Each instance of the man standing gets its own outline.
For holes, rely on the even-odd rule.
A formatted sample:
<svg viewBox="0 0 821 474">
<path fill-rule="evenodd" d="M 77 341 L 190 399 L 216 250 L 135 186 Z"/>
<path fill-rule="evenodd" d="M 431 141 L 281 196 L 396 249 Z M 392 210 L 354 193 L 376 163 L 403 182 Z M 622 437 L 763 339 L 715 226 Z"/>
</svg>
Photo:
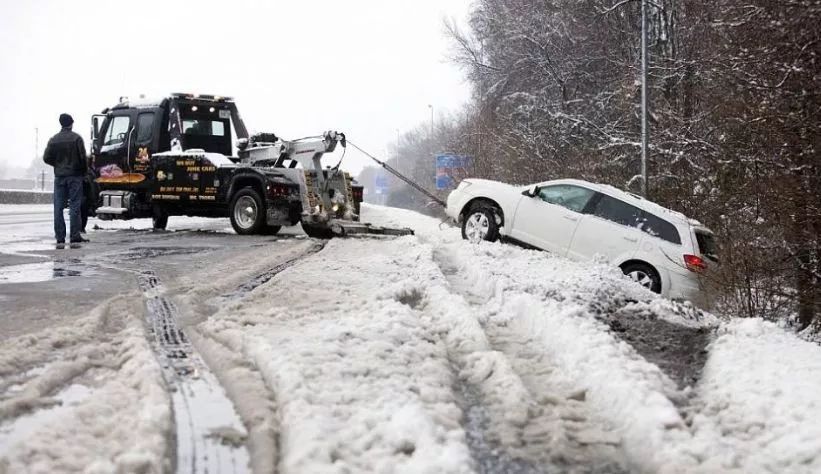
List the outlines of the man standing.
<svg viewBox="0 0 821 474">
<path fill-rule="evenodd" d="M 78 134 L 72 132 L 73 118 L 67 114 L 61 114 L 59 120 L 62 130 L 50 139 L 44 153 L 43 161 L 54 168 L 54 230 L 58 248 L 65 248 L 66 228 L 63 213 L 67 199 L 70 203 L 70 243 L 72 247 L 79 246 L 79 243 L 88 241 L 81 236 L 81 208 L 83 200 L 83 182 L 87 169 L 87 161 L 85 148 L 83 140 Z"/>
</svg>

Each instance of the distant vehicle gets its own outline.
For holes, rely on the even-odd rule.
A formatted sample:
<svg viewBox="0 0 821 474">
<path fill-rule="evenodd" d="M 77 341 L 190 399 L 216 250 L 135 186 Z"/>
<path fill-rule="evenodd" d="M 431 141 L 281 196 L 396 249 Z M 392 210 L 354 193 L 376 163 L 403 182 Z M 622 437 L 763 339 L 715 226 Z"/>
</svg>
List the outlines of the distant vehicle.
<svg viewBox="0 0 821 474">
<path fill-rule="evenodd" d="M 461 225 L 463 238 L 472 242 L 508 240 L 576 259 L 587 259 L 600 254 L 642 286 L 671 299 L 687 299 L 700 306 L 706 305 L 706 295 L 701 277 L 719 265 L 713 232 L 698 222 L 659 205 L 611 186 L 570 179 L 554 180 L 526 186 L 514 186 L 494 181 L 467 178 L 448 196 L 446 213 Z"/>
</svg>

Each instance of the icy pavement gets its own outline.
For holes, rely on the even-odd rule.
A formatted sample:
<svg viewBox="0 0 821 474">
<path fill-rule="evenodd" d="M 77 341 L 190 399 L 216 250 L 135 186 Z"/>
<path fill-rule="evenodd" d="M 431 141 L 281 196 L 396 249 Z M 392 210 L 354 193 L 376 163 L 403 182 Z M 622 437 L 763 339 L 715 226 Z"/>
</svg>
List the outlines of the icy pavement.
<svg viewBox="0 0 821 474">
<path fill-rule="evenodd" d="M 243 451 L 252 472 L 575 473 L 663 472 L 668 473 L 821 473 L 821 348 L 760 320 L 724 321 L 689 306 L 664 300 L 626 280 L 617 269 L 597 263 L 576 263 L 544 253 L 501 244 L 471 245 L 461 240 L 458 230 L 412 212 L 365 205 L 363 218 L 377 225 L 412 226 L 417 235 L 398 238 L 366 237 L 320 241 L 304 238 L 297 229 L 273 238 L 233 236 L 225 220 L 171 218 L 172 232 L 147 232 L 148 222 L 103 223 L 92 233 L 93 245 L 61 255 L 45 247 L 51 228 L 24 212 L 6 217 L 0 207 L 0 228 L 15 230 L 0 237 L 11 250 L 0 255 L 0 275 L 25 275 L 11 266 L 56 264 L 57 258 L 74 258 L 80 273 L 41 282 L 35 271 L 28 283 L 0 282 L 1 327 L 16 331 L 0 346 L 0 472 L 187 472 L 180 413 L 199 419 L 195 441 L 226 443 L 211 453 Z M 155 305 L 173 309 L 172 330 L 204 375 L 179 386 L 167 371 L 181 366 L 158 352 L 151 314 Z M 76 306 L 80 312 L 55 316 L 55 306 L 35 296 L 60 294 L 64 304 L 78 301 L 59 289 L 89 286 L 97 303 Z M 202 381 L 215 396 L 215 409 L 189 387 Z M 246 459 L 242 457 L 209 471 L 244 470 Z M 188 413 L 177 405 L 186 395 L 198 398 Z M 48 325 L 21 322 L 44 313 Z M 145 284 L 146 275 L 164 283 L 160 290 Z"/>
</svg>

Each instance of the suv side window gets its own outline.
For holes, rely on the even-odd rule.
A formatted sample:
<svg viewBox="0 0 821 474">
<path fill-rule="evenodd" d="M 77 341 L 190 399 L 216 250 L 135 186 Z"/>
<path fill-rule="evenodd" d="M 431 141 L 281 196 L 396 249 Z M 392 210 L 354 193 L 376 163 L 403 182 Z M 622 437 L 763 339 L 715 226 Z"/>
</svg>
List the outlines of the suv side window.
<svg viewBox="0 0 821 474">
<path fill-rule="evenodd" d="M 593 209 L 592 214 L 598 217 L 623 225 L 631 227 L 638 227 L 643 212 L 638 208 L 610 196 L 602 194 L 600 198 Z"/>
<path fill-rule="evenodd" d="M 639 227 L 642 231 L 651 235 L 675 244 L 681 244 L 681 239 L 678 231 L 674 225 L 648 212 L 643 211 L 642 221 Z"/>
<path fill-rule="evenodd" d="M 137 143 L 144 144 L 148 142 L 152 139 L 154 123 L 154 112 L 148 112 L 146 113 L 140 113 L 138 117 Z"/>
<path fill-rule="evenodd" d="M 130 122 L 130 118 L 127 116 L 114 116 L 108 125 L 108 129 L 102 146 L 109 146 L 122 144 L 125 140 L 125 137 L 128 132 Z"/>
<path fill-rule="evenodd" d="M 576 212 L 582 213 L 587 204 L 595 193 L 591 190 L 582 187 L 570 185 L 555 185 L 539 188 L 539 197 L 544 201 L 553 204 L 559 205 Z"/>
</svg>

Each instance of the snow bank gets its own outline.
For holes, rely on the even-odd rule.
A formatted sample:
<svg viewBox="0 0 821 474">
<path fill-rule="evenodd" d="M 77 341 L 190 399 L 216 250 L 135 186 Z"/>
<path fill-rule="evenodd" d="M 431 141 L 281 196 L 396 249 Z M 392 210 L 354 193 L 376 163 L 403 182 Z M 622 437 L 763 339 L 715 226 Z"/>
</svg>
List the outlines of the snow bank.
<svg viewBox="0 0 821 474">
<path fill-rule="evenodd" d="M 467 275 L 468 286 L 493 290 L 484 306 L 490 324 L 504 325 L 522 336 L 529 335 L 541 343 L 567 387 L 583 392 L 589 405 L 621 435 L 623 448 L 636 468 L 648 472 L 665 472 L 675 467 L 696 465 L 695 457 L 680 452 L 676 445 L 690 439 L 686 424 L 671 399 L 683 398 L 672 381 L 656 366 L 646 361 L 629 345 L 613 335 L 608 326 L 596 318 L 596 313 L 611 313 L 629 300 L 639 300 L 650 308 L 654 297 L 622 277 L 618 270 L 602 265 L 576 263 L 544 253 L 502 245 L 466 245 L 457 242 L 443 245 L 453 261 L 460 262 L 461 274 Z"/>
<path fill-rule="evenodd" d="M 593 262 L 573 262 L 545 253 L 496 244 L 469 245 L 461 241 L 458 229 L 443 227 L 436 220 L 403 211 L 367 206 L 364 215 L 380 224 L 411 225 L 421 241 L 434 245 L 448 272 L 453 272 L 452 287 L 480 306 L 478 318 L 486 326 L 506 326 L 510 331 L 537 339 L 566 380 L 566 386 L 581 389 L 588 404 L 617 429 L 634 470 L 648 472 L 821 472 L 821 348 L 773 325 L 755 319 L 724 323 L 710 314 L 659 297 L 625 280 L 615 268 Z M 605 321 L 623 315 L 670 322 L 681 326 L 717 330 L 720 337 L 712 344 L 700 384 L 690 391 L 681 391 L 654 365 L 643 359 L 632 347 L 615 336 Z"/>
<path fill-rule="evenodd" d="M 705 472 L 721 472 L 821 473 L 821 351 L 817 345 L 802 340 L 771 323 L 756 318 L 732 321 L 721 328 L 720 335 L 713 343 L 703 376 L 698 387 L 697 412 L 693 418 L 693 432 L 697 449 L 703 453 Z"/>
<path fill-rule="evenodd" d="M 432 242 L 457 276 L 450 281 L 470 298 L 482 303 L 479 318 L 487 324 L 504 326 L 523 337 L 533 337 L 554 364 L 565 389 L 583 393 L 590 406 L 620 434 L 623 447 L 636 468 L 649 472 L 674 472 L 679 467 L 697 465 L 697 459 L 676 446 L 691 439 L 686 424 L 672 400 L 684 398 L 672 381 L 656 366 L 646 361 L 627 344 L 615 337 L 607 326 L 596 319 L 629 305 L 663 319 L 690 325 L 706 324 L 674 310 L 675 306 L 627 280 L 617 268 L 601 264 L 574 262 L 545 253 L 499 244 L 470 245 L 462 241 L 457 228 L 441 229 L 438 221 L 418 215 L 407 215 L 368 206 L 365 216 L 379 219 L 380 224 L 396 219 L 412 225 L 422 240 Z M 712 324 L 715 318 L 704 316 Z"/>
</svg>

